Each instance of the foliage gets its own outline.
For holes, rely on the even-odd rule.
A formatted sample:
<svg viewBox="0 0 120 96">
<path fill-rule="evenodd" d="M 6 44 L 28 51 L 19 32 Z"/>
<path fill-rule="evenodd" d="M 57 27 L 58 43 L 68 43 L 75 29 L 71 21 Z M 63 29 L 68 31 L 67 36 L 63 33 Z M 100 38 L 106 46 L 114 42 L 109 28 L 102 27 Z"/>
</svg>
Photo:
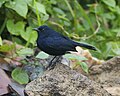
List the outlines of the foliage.
<svg viewBox="0 0 120 96">
<path fill-rule="evenodd" d="M 88 65 L 84 62 L 79 62 L 79 64 L 83 70 L 84 70 L 87 74 L 89 70 L 87 69 L 89 69 Z"/>
<path fill-rule="evenodd" d="M 36 58 L 45 59 L 49 57 L 50 56 L 46 53 L 42 51 L 40 52 L 39 53 L 36 57 Z"/>
<path fill-rule="evenodd" d="M 11 40 L 12 42 L 20 44 L 26 47 L 34 49 L 37 37 L 37 33 L 31 29 L 41 25 L 46 24 L 65 35 L 66 35 L 72 39 L 77 40 L 79 43 L 80 41 L 89 43 L 95 46 L 100 50 L 92 53 L 94 56 L 100 59 L 106 59 L 112 56 L 120 55 L 120 10 L 120 1 L 118 0 L 0 0 L 0 17 L 1 15 L 0 22 L 0 52 L 5 52 L 11 50 L 14 46 L 15 45 L 10 46 L 4 45 L 2 41 L 4 39 Z M 20 55 L 20 52 L 24 52 L 24 50 L 19 52 Z"/>
<path fill-rule="evenodd" d="M 87 74 L 88 72 L 88 65 L 84 62 L 81 61 L 86 60 L 87 60 L 87 58 L 80 56 L 78 56 L 74 54 L 65 54 L 64 57 L 72 60 L 77 60 L 76 64 L 80 65 L 84 72 L 85 71 Z"/>
<path fill-rule="evenodd" d="M 63 57 L 70 59 L 83 60 L 87 60 L 87 58 L 80 56 L 79 56 L 72 54 L 65 54 Z"/>
<path fill-rule="evenodd" d="M 16 81 L 21 84 L 27 84 L 29 80 L 28 74 L 22 69 L 20 68 L 15 68 L 12 72 L 12 78 Z"/>
<path fill-rule="evenodd" d="M 33 50 L 30 48 L 23 48 L 21 49 L 16 51 L 17 55 L 21 57 L 30 56 L 34 54 Z"/>
<path fill-rule="evenodd" d="M 99 49 L 100 49 L 100 52 L 93 52 L 93 54 L 97 57 L 102 59 L 104 58 L 105 59 L 110 56 L 120 55 L 118 52 L 119 52 L 120 46 L 120 34 L 119 30 L 120 25 L 119 21 L 120 17 L 120 11 L 119 13 L 120 8 L 120 4 L 119 0 L 101 0 L 97 2 L 93 1 L 92 4 L 90 0 L 89 0 L 83 3 L 86 3 L 87 8 L 88 9 L 83 9 L 84 6 L 86 8 L 85 5 L 81 5 L 82 1 L 72 0 L 74 1 L 64 0 L 1 0 L 0 3 L 1 16 L 0 21 L 2 21 L 1 26 L 0 32 L 2 39 L 9 39 L 21 44 L 26 45 L 26 47 L 35 46 L 35 42 L 37 37 L 37 33 L 32 30 L 32 28 L 45 24 L 47 24 L 57 30 L 64 33 L 61 34 L 67 35 L 69 37 L 79 41 L 87 42 L 94 45 Z M 7 38 L 5 34 L 9 34 L 7 36 Z M 56 26 L 58 27 L 53 27 Z"/>
<path fill-rule="evenodd" d="M 15 48 L 15 44 L 9 45 L 5 44 L 1 46 L 0 47 L 0 52 L 8 52 L 14 49 L 12 48 Z"/>
</svg>

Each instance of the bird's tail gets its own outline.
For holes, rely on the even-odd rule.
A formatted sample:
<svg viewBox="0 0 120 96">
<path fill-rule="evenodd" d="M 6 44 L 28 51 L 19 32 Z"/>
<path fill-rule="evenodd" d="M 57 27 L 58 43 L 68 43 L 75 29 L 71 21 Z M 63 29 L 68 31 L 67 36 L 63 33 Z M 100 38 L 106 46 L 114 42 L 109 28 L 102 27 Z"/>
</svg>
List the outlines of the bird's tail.
<svg viewBox="0 0 120 96">
<path fill-rule="evenodd" d="M 83 47 L 88 49 L 95 50 L 96 52 L 97 48 L 91 45 L 83 43 L 76 43 L 76 47 L 77 46 Z"/>
</svg>

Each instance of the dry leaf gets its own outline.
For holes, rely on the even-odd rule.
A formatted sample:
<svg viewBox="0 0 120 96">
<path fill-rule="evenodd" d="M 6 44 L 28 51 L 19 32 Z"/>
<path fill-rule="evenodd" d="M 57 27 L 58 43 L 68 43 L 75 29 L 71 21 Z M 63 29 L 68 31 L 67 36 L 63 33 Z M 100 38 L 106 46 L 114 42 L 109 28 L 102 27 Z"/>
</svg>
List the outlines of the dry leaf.
<svg viewBox="0 0 120 96">
<path fill-rule="evenodd" d="M 5 60 L 3 59 L 5 58 L 0 58 L 0 68 L 8 71 L 12 71 L 12 69 L 9 63 Z"/>
<path fill-rule="evenodd" d="M 10 85 L 9 83 L 9 86 L 10 90 L 20 96 L 25 96 L 24 91 L 25 85 L 18 84 L 18 83 L 12 80 L 10 81 L 12 81 Z"/>
<path fill-rule="evenodd" d="M 8 84 L 11 84 L 11 81 L 5 72 L 0 68 L 0 95 L 7 94 L 9 92 L 8 89 Z"/>
</svg>

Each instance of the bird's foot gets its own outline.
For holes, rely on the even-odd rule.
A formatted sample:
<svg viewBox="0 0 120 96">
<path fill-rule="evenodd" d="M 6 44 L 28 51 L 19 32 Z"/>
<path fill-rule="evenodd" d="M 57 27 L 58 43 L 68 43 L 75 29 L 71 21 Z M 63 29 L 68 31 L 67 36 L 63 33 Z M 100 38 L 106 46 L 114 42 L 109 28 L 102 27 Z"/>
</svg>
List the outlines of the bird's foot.
<svg viewBox="0 0 120 96">
<path fill-rule="evenodd" d="M 55 56 L 50 62 L 48 66 L 47 65 L 46 70 L 51 70 L 55 68 L 53 67 L 55 67 L 57 62 L 58 62 L 61 57 L 62 56 L 57 56 L 59 57 Z M 56 59 L 55 61 L 53 60 Z"/>
<path fill-rule="evenodd" d="M 54 69 L 55 66 L 54 64 L 56 63 L 54 62 L 53 62 L 56 57 L 56 55 L 49 63 L 49 64 L 46 68 L 46 70 L 50 70 Z M 54 66 L 53 66 L 53 65 L 54 65 Z"/>
<path fill-rule="evenodd" d="M 50 63 L 46 68 L 46 70 L 50 70 L 54 69 L 54 68 L 56 65 L 55 61 L 54 63 L 53 61 L 51 65 Z"/>
</svg>

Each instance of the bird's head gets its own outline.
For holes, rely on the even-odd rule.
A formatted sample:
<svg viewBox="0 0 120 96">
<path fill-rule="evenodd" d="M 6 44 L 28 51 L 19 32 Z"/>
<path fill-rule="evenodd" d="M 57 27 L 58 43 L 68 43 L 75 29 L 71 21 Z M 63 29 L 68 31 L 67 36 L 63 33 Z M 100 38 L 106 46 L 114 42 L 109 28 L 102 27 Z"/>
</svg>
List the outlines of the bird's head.
<svg viewBox="0 0 120 96">
<path fill-rule="evenodd" d="M 34 28 L 32 29 L 38 32 L 45 32 L 45 29 L 46 31 L 49 27 L 45 25 L 43 25 L 37 28 Z"/>
<path fill-rule="evenodd" d="M 39 37 L 42 36 L 49 36 L 57 33 L 55 32 L 57 31 L 55 31 L 46 25 L 43 25 L 37 28 L 32 28 L 36 31 L 37 31 Z"/>
</svg>

